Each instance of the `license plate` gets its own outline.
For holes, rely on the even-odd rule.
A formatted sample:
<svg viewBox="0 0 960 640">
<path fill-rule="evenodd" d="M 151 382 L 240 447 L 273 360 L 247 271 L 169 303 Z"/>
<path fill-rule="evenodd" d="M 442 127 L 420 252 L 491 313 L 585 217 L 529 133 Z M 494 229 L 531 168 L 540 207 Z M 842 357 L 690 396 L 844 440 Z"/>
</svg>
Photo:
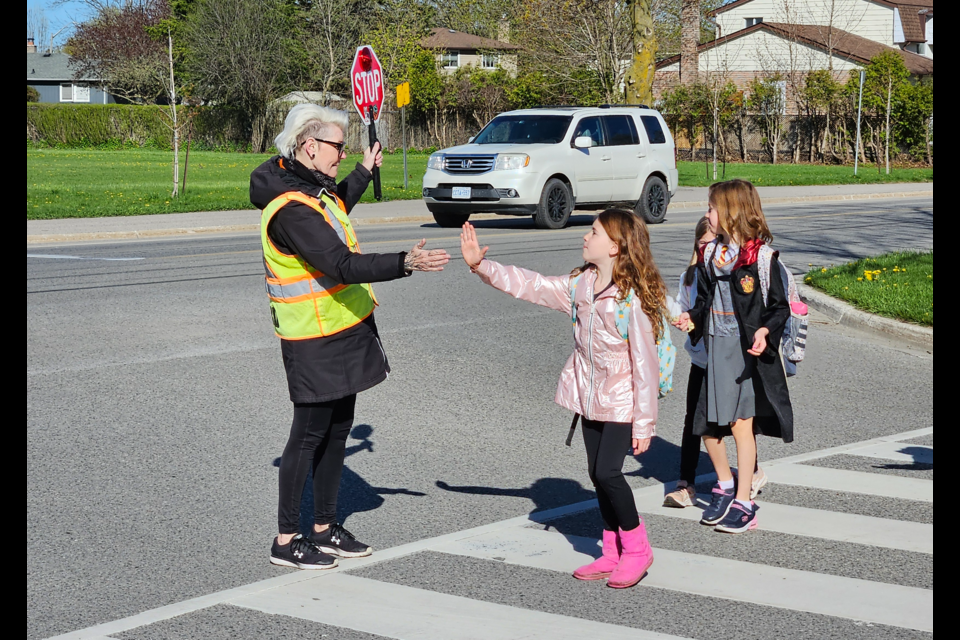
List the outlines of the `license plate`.
<svg viewBox="0 0 960 640">
<path fill-rule="evenodd" d="M 452 187 L 452 199 L 471 199 L 471 187 Z"/>
</svg>

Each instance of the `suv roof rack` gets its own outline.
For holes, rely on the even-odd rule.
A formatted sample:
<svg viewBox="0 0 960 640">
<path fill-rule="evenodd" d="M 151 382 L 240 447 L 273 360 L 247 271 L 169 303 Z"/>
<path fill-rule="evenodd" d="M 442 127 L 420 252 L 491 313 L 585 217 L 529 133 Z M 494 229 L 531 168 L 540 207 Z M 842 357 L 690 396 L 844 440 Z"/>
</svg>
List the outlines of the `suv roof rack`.
<svg viewBox="0 0 960 640">
<path fill-rule="evenodd" d="M 527 109 L 567 109 L 572 110 L 581 109 L 597 108 L 606 109 L 623 107 L 645 109 L 650 109 L 649 105 L 639 104 L 606 104 L 596 105 L 598 106 L 574 105 L 538 105 L 526 108 Z"/>
</svg>

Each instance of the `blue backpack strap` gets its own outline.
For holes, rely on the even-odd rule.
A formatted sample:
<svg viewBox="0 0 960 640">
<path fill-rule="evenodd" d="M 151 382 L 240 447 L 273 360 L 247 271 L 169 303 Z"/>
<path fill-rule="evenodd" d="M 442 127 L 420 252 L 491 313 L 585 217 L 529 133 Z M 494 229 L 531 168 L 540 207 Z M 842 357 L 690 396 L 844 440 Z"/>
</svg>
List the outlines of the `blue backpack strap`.
<svg viewBox="0 0 960 640">
<path fill-rule="evenodd" d="M 577 308 L 575 302 L 576 289 L 583 272 L 582 272 L 571 278 L 569 283 L 570 291 L 572 327 L 573 329 L 575 339 L 576 337 L 576 328 Z"/>
<path fill-rule="evenodd" d="M 617 330 L 625 341 L 629 341 L 628 328 L 631 310 L 634 298 L 634 293 L 632 289 L 623 300 L 617 302 L 617 314 L 615 321 Z"/>
</svg>

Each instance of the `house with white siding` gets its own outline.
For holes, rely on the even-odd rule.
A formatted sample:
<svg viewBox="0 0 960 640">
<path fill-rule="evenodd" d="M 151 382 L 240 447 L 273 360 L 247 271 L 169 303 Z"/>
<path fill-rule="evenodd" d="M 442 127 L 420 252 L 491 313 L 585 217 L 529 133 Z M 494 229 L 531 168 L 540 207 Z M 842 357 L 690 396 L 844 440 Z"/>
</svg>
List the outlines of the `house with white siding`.
<svg viewBox="0 0 960 640">
<path fill-rule="evenodd" d="M 711 77 L 726 77 L 742 87 L 757 77 L 804 75 L 815 70 L 830 70 L 838 80 L 845 81 L 850 71 L 861 68 L 874 56 L 888 49 L 899 54 L 914 77 L 933 76 L 933 0 L 735 0 L 710 13 L 716 24 L 715 39 L 697 46 L 697 79 L 681 78 L 680 55 L 659 61 L 653 90 L 657 94 L 679 83 L 686 83 Z"/>
</svg>

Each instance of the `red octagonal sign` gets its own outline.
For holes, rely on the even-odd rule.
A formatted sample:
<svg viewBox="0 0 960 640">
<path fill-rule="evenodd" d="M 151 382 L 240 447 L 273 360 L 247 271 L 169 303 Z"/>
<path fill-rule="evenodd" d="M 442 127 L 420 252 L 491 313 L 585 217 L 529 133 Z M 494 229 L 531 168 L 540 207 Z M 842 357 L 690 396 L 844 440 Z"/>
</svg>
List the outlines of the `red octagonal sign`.
<svg viewBox="0 0 960 640">
<path fill-rule="evenodd" d="M 366 125 L 370 125 L 370 109 L 373 108 L 374 120 L 379 120 L 380 113 L 384 99 L 383 77 L 382 68 L 372 48 L 368 46 L 361 46 L 357 48 L 351 69 L 350 76 L 354 105 Z"/>
</svg>

